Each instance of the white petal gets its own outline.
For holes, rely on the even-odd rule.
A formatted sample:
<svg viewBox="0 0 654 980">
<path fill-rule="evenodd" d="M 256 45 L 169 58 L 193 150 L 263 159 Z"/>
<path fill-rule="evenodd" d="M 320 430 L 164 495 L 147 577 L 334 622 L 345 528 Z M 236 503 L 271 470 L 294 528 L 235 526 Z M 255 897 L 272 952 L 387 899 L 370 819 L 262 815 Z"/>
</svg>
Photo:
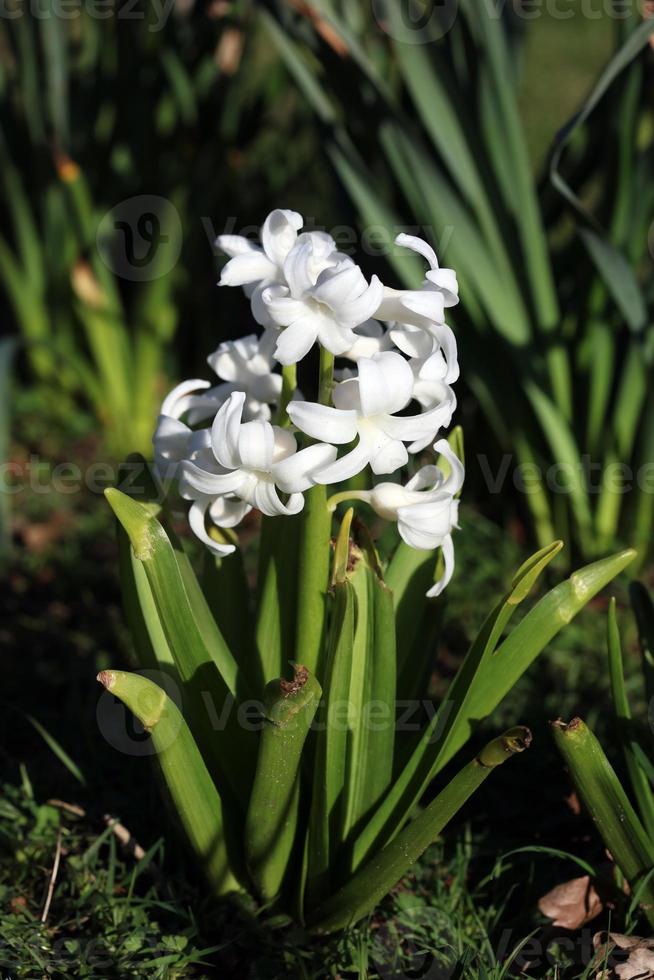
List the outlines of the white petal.
<svg viewBox="0 0 654 980">
<path fill-rule="evenodd" d="M 251 421 L 241 425 L 238 438 L 238 453 L 242 467 L 247 469 L 268 472 L 272 464 L 274 444 L 274 432 L 270 423 L 262 421 Z"/>
<path fill-rule="evenodd" d="M 185 410 L 187 400 L 186 396 L 190 395 L 196 391 L 206 389 L 210 387 L 210 383 L 200 379 L 193 379 L 184 381 L 179 384 L 167 395 L 162 404 L 160 411 L 160 415 L 165 415 L 178 419 Z"/>
<path fill-rule="evenodd" d="M 448 371 L 443 380 L 448 384 L 454 383 L 459 377 L 459 370 L 457 344 L 456 338 L 451 328 L 446 324 L 440 324 L 432 327 L 430 331 L 438 343 L 442 351 L 448 366 Z"/>
<path fill-rule="evenodd" d="M 384 287 L 377 276 L 373 275 L 370 284 L 364 293 L 349 303 L 340 312 L 341 317 L 349 324 L 356 326 L 375 316 L 376 311 L 383 297 Z"/>
<path fill-rule="evenodd" d="M 168 460 L 180 460 L 185 456 L 192 432 L 188 426 L 174 418 L 164 415 L 160 415 L 158 420 L 157 427 L 153 436 L 153 444 L 156 455 Z"/>
<path fill-rule="evenodd" d="M 323 315 L 319 317 L 319 322 L 318 339 L 322 345 L 324 347 L 336 356 L 344 355 L 347 350 L 351 348 L 356 338 L 356 336 L 350 326 L 340 324 L 336 319 L 332 319 L 328 316 Z"/>
<path fill-rule="evenodd" d="M 335 460 L 337 455 L 336 447 L 325 444 L 316 444 L 297 452 L 274 465 L 272 473 L 276 484 L 283 491 L 289 493 L 302 492 L 314 485 L 313 474 L 318 468 L 323 467 Z"/>
<path fill-rule="evenodd" d="M 301 494 L 293 494 L 285 505 L 283 504 L 272 481 L 258 481 L 253 491 L 254 504 L 264 515 L 272 517 L 277 516 L 290 516 L 300 511 L 304 504 L 304 499 Z"/>
<path fill-rule="evenodd" d="M 428 262 L 432 270 L 436 270 L 440 267 L 434 250 L 427 242 L 420 238 L 402 233 L 397 235 L 395 242 L 402 247 L 410 249 L 422 255 Z"/>
<path fill-rule="evenodd" d="M 443 268 L 427 273 L 426 278 L 429 283 L 443 294 L 445 307 L 451 307 L 457 305 L 459 301 L 459 288 L 456 273 L 453 269 Z"/>
<path fill-rule="evenodd" d="M 187 499 L 194 499 L 199 494 L 205 496 L 214 496 L 225 493 L 238 492 L 243 482 L 244 478 L 241 471 L 235 470 L 226 474 L 217 474 L 208 471 L 185 459 L 180 466 L 179 489 L 181 495 Z"/>
<path fill-rule="evenodd" d="M 221 496 L 213 500 L 209 508 L 209 515 L 212 522 L 221 527 L 229 528 L 234 527 L 239 524 L 244 517 L 251 511 L 251 507 L 247 502 L 234 498 Z"/>
<path fill-rule="evenodd" d="M 302 300 L 291 297 L 287 288 L 283 286 L 271 286 L 262 291 L 262 299 L 269 315 L 278 327 L 288 326 L 306 314 L 307 306 Z"/>
<path fill-rule="evenodd" d="M 303 217 L 295 211 L 276 209 L 269 214 L 262 227 L 261 234 L 261 240 L 265 254 L 277 267 L 281 267 L 289 252 L 297 240 L 297 234 L 303 224 Z"/>
<path fill-rule="evenodd" d="M 309 351 L 317 339 L 320 323 L 319 318 L 309 315 L 305 315 L 282 330 L 278 336 L 275 357 L 282 365 L 289 365 L 299 362 Z"/>
<path fill-rule="evenodd" d="M 416 358 L 422 358 L 432 353 L 435 345 L 435 341 L 432 335 L 425 329 L 409 324 L 397 324 L 389 330 L 389 336 L 395 346 L 409 357 Z"/>
<path fill-rule="evenodd" d="M 229 469 L 236 469 L 240 464 L 240 458 L 238 452 L 239 432 L 245 399 L 245 392 L 233 392 L 217 414 L 212 426 L 212 446 L 215 457 L 219 463 Z"/>
<path fill-rule="evenodd" d="M 370 462 L 370 450 L 360 441 L 355 448 L 344 456 L 325 467 L 320 468 L 313 473 L 313 477 L 316 483 L 323 484 L 330 484 L 343 482 L 360 472 Z"/>
<path fill-rule="evenodd" d="M 221 557 L 227 556 L 235 551 L 235 545 L 222 544 L 215 541 L 210 537 L 206 530 L 205 523 L 205 516 L 209 501 L 206 500 L 201 502 L 199 501 L 193 503 L 190 508 L 188 518 L 190 527 L 197 537 L 215 554 Z"/>
<path fill-rule="evenodd" d="M 312 243 L 303 236 L 302 240 L 297 243 L 290 251 L 284 263 L 283 273 L 292 297 L 296 299 L 302 299 L 313 288 L 315 281 L 312 275 L 313 265 L 312 267 L 313 251 Z"/>
<path fill-rule="evenodd" d="M 292 402 L 288 407 L 288 414 L 295 426 L 308 435 L 320 440 L 328 441 L 337 444 L 346 444 L 352 441 L 357 435 L 357 424 L 358 416 L 356 410 L 345 411 L 311 402 Z"/>
<path fill-rule="evenodd" d="M 274 439 L 274 446 L 272 458 L 273 465 L 279 463 L 296 452 L 297 448 L 297 442 L 292 432 L 288 429 L 273 425 Z"/>
<path fill-rule="evenodd" d="M 374 473 L 378 475 L 392 473 L 408 463 L 408 453 L 404 445 L 401 441 L 389 439 L 371 458 L 371 467 Z"/>
<path fill-rule="evenodd" d="M 380 423 L 383 429 L 389 436 L 407 441 L 424 438 L 429 433 L 433 433 L 433 438 L 441 427 L 449 425 L 456 406 L 456 400 L 453 393 L 448 388 L 448 397 L 443 403 L 428 411 L 417 415 L 404 417 L 392 416 L 386 416 Z"/>
<path fill-rule="evenodd" d="M 261 252 L 260 248 L 254 243 L 244 236 L 224 234 L 217 237 L 215 241 L 216 247 L 231 258 L 249 252 Z"/>
<path fill-rule="evenodd" d="M 241 286 L 267 280 L 273 279 L 277 273 L 276 267 L 265 255 L 261 250 L 242 253 L 229 260 L 222 270 L 220 281 L 220 286 Z"/>
<path fill-rule="evenodd" d="M 393 352 L 383 352 L 369 359 L 365 358 L 358 363 L 359 375 L 359 389 L 362 413 L 368 417 L 383 413 L 392 414 L 404 408 L 410 400 L 413 387 L 413 373 L 408 363 L 400 354 Z"/>
<path fill-rule="evenodd" d="M 452 536 L 448 535 L 444 540 L 441 547 L 444 561 L 444 571 L 441 578 L 425 595 L 430 598 L 438 596 L 442 593 L 451 580 L 455 568 L 454 547 Z"/>
<path fill-rule="evenodd" d="M 442 481 L 443 477 L 442 471 L 435 465 L 426 465 L 418 470 L 405 486 L 406 491 L 421 491 L 439 486 Z"/>
<path fill-rule="evenodd" d="M 447 479 L 442 482 L 440 489 L 441 489 L 453 495 L 457 494 L 462 488 L 465 476 L 465 470 L 464 465 L 452 449 L 446 439 L 442 439 L 434 444 L 434 450 L 439 453 L 446 459 L 450 466 L 451 472 Z"/>
<path fill-rule="evenodd" d="M 405 309 L 417 315 L 419 326 L 424 321 L 438 323 L 444 322 L 444 298 L 441 292 L 427 288 L 420 291 L 406 291 L 401 303 Z M 406 321 L 411 322 L 410 318 L 406 316 Z"/>
</svg>

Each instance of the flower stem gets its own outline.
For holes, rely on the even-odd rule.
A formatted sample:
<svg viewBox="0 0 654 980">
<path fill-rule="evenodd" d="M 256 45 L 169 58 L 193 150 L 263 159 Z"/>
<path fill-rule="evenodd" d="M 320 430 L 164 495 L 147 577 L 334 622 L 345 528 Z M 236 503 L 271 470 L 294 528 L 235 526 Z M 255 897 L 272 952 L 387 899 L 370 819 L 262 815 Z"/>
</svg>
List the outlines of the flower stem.
<svg viewBox="0 0 654 980">
<path fill-rule="evenodd" d="M 321 346 L 320 352 L 319 392 L 318 400 L 321 405 L 329 405 L 331 398 L 334 385 L 334 355 Z"/>
<path fill-rule="evenodd" d="M 320 659 L 323 643 L 330 561 L 331 513 L 327 507 L 325 486 L 317 485 L 306 492 L 298 557 L 298 607 L 296 641 L 296 655 L 309 670 L 320 678 Z M 334 355 L 321 347 L 318 399 L 321 404 L 329 405 L 333 388 Z"/>
<path fill-rule="evenodd" d="M 291 423 L 287 413 L 288 406 L 297 387 L 297 364 L 285 365 L 282 370 L 282 389 L 278 411 L 277 422 L 279 426 L 286 427 Z"/>
<path fill-rule="evenodd" d="M 348 490 L 332 495 L 327 501 L 327 507 L 330 512 L 333 513 L 339 504 L 346 501 L 356 500 L 361 501 L 368 501 L 370 495 L 369 491 Z"/>
</svg>

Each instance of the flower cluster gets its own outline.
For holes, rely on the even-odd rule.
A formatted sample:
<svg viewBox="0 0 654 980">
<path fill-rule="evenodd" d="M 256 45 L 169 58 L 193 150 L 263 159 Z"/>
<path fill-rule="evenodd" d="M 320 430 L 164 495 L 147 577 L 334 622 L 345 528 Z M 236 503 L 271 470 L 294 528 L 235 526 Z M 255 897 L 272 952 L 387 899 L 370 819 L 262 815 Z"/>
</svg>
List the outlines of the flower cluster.
<svg viewBox="0 0 654 980">
<path fill-rule="evenodd" d="M 376 477 L 392 474 L 408 465 L 412 455 L 432 446 L 448 464 L 449 476 L 433 464 L 422 467 L 407 483 L 376 482 L 370 490 L 343 491 L 331 497 L 331 506 L 348 497 L 367 501 L 380 517 L 397 523 L 400 536 L 413 549 L 442 549 L 444 573 L 427 595 L 438 595 L 450 580 L 454 564 L 452 539 L 464 469 L 446 440 L 437 436 L 449 425 L 457 403 L 452 387 L 459 374 L 455 336 L 445 321 L 445 310 L 459 302 L 455 271 L 440 268 L 434 250 L 420 238 L 399 234 L 397 244 L 420 254 L 429 266 L 420 289 L 406 290 L 385 287 L 375 275 L 369 281 L 354 260 L 339 251 L 332 237 L 320 231 L 302 232 L 303 218 L 294 211 L 274 210 L 263 223 L 260 246 L 241 236 L 221 235 L 216 244 L 228 257 L 219 284 L 243 288 L 262 332 L 222 344 L 207 360 L 219 383 L 191 379 L 179 385 L 165 398 L 154 437 L 155 463 L 159 477 L 176 479 L 182 497 L 190 501 L 189 523 L 197 536 L 217 555 L 228 555 L 235 547 L 208 532 L 207 527 L 234 528 L 253 507 L 268 516 L 297 514 L 304 507 L 304 492 L 314 485 L 342 484 L 368 467 Z M 331 374 L 318 402 L 306 401 L 294 387 L 295 366 L 317 342 L 321 348 L 321 369 Z M 344 358 L 344 365 L 332 374 L 335 358 Z"/>
</svg>

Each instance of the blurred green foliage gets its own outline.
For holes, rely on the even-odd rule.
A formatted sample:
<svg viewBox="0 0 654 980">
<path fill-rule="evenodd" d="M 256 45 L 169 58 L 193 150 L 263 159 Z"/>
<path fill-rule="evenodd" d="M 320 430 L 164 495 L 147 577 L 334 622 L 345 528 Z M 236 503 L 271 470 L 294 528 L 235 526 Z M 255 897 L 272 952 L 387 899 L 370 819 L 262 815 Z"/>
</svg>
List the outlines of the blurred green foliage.
<svg viewBox="0 0 654 980">
<path fill-rule="evenodd" d="M 528 140 L 536 125 L 549 131 L 559 109 L 553 102 L 544 120 L 537 111 L 553 94 L 547 74 L 529 75 L 528 94 L 541 91 L 527 130 L 518 101 L 524 71 L 529 74 L 534 48 L 552 33 L 543 8 L 537 21 L 519 16 L 520 7 L 495 3 L 444 5 L 419 19 L 425 5 L 353 4 L 330 0 L 301 4 L 278 1 L 260 4 L 262 21 L 319 123 L 324 148 L 358 212 L 360 226 L 403 230 L 408 218 L 430 238 L 443 262 L 457 269 L 463 303 L 451 314 L 462 349 L 463 373 L 481 410 L 465 427 L 471 458 L 483 451 L 492 474 L 497 472 L 499 450 L 513 455 L 509 473 L 524 486 L 503 485 L 498 492 L 520 495 L 534 535 L 541 544 L 559 535 L 588 557 L 624 541 L 648 548 L 654 517 L 650 462 L 654 454 L 651 311 L 654 294 L 649 243 L 654 197 L 650 175 L 654 153 L 654 121 L 648 98 L 652 70 L 649 31 L 633 10 L 597 25 L 596 12 L 571 4 L 562 32 L 602 42 L 608 22 L 613 39 L 598 83 L 558 135 L 548 174 L 539 182 L 533 173 Z M 392 247 L 392 236 L 385 235 L 388 257 L 400 282 L 415 284 L 422 274 L 416 258 Z M 491 489 L 484 479 L 477 488 L 486 501 Z"/>
<path fill-rule="evenodd" d="M 152 3 L 118 4 L 99 15 L 94 4 L 80 4 L 65 18 L 56 5 L 36 9 L 10 2 L 9 15 L 0 22 L 2 125 L 0 131 L 0 206 L 5 230 L 0 237 L 0 285 L 10 301 L 13 318 L 25 342 L 32 376 L 49 389 L 54 410 L 69 413 L 81 402 L 91 406 L 106 432 L 109 451 L 119 457 L 136 448 L 148 452 L 152 427 L 162 395 L 179 370 L 179 353 L 194 365 L 221 340 L 243 331 L 229 320 L 239 311 L 222 298 L 218 323 L 214 238 L 236 222 L 258 221 L 269 202 L 304 178 L 315 143 L 314 133 L 301 122 L 308 115 L 301 100 L 286 83 L 285 72 L 254 21 L 250 3 L 158 6 Z M 130 264 L 130 247 L 135 256 L 151 246 L 151 264 Z M 318 163 L 313 183 L 330 182 Z M 172 345 L 178 325 L 184 325 L 176 344 Z M 307 187 L 306 202 L 315 198 Z"/>
</svg>

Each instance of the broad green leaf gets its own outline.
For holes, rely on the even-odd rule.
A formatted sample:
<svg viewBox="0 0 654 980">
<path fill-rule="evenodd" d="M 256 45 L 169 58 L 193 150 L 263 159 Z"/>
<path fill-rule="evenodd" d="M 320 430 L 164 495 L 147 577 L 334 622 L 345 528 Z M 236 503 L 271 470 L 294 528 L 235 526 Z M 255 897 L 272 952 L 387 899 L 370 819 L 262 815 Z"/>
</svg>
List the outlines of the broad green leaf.
<svg viewBox="0 0 654 980">
<path fill-rule="evenodd" d="M 267 685 L 264 696 L 264 725 L 260 739 L 257 766 L 245 826 L 245 854 L 247 866 L 259 894 L 266 900 L 274 898 L 281 889 L 296 839 L 300 785 L 300 764 L 303 750 L 321 695 L 320 685 L 302 665 L 295 665 L 293 681 L 273 680 Z"/>
<path fill-rule="evenodd" d="M 120 699 L 135 715 L 151 735 L 157 760 L 172 801 L 174 811 L 215 895 L 219 896 L 237 890 L 239 886 L 231 871 L 225 840 L 222 802 L 191 732 L 179 710 L 163 689 L 144 677 L 119 671 L 109 670 L 98 674 L 98 681 L 112 694 Z"/>
<path fill-rule="evenodd" d="M 297 574 L 299 522 L 295 517 L 263 517 L 260 541 L 258 596 L 256 623 L 256 647 L 261 680 L 264 684 L 284 674 L 289 663 L 295 659 L 296 628 Z M 300 650 L 298 657 L 303 658 Z"/>
<path fill-rule="evenodd" d="M 489 716 L 551 639 L 610 581 L 634 559 L 635 552 L 630 550 L 587 566 L 553 589 L 537 603 L 503 642 L 499 641 L 516 605 L 524 600 L 541 572 L 560 550 L 559 541 L 535 555 L 521 567 L 508 594 L 488 618 L 466 657 L 441 708 L 419 740 L 413 756 L 401 773 L 377 812 L 354 844 L 355 863 L 359 863 L 375 841 L 386 842 L 397 832 L 429 783 L 465 744 L 477 724 Z"/>
<path fill-rule="evenodd" d="M 316 718 L 317 726 L 313 764 L 313 792 L 308 834 L 307 871 L 305 901 L 312 907 L 328 893 L 335 858 L 341 844 L 342 809 L 346 775 L 348 743 L 347 711 L 352 665 L 356 608 L 356 595 L 353 585 L 346 577 L 334 584 L 326 662 L 322 681 L 323 699 Z"/>
<path fill-rule="evenodd" d="M 482 669 L 496 649 L 503 632 L 518 605 L 527 597 L 540 575 L 561 549 L 562 542 L 555 542 L 548 547 L 536 553 L 518 569 L 508 592 L 487 618 L 458 672 L 445 701 L 423 731 L 410 757 L 405 763 L 380 806 L 353 843 L 353 868 L 358 867 L 372 849 L 383 846 L 396 835 L 432 779 L 456 751 L 451 749 L 452 744 L 458 742 L 457 749 L 471 734 L 471 720 L 476 718 L 469 705 L 478 687 L 483 686 Z"/>
<path fill-rule="evenodd" d="M 211 772 L 219 777 L 221 791 L 232 793 L 242 808 L 246 808 L 254 761 L 253 733 L 238 723 L 235 702 L 242 684 L 237 665 L 209 611 L 197 581 L 181 555 L 181 567 L 172 545 L 163 528 L 148 508 L 115 489 L 108 489 L 105 496 L 129 536 L 136 560 L 141 561 L 150 585 L 165 637 L 184 685 L 184 712 Z"/>
<path fill-rule="evenodd" d="M 369 541 L 365 552 L 353 546 L 350 556 L 350 569 L 346 574 L 356 593 L 356 617 L 348 705 L 350 716 L 348 723 L 349 735 L 343 806 L 343 822 L 340 829 L 341 839 L 346 839 L 350 831 L 379 801 L 388 788 L 392 777 L 394 749 L 396 694 L 396 652 L 393 595 L 382 580 L 372 545 Z"/>
<path fill-rule="evenodd" d="M 452 818 L 497 766 L 528 747 L 532 738 L 528 729 L 516 728 L 509 731 L 486 746 L 478 756 L 455 776 L 444 789 L 397 838 L 372 858 L 342 887 L 309 916 L 306 924 L 313 932 L 328 933 L 347 928 L 374 910 L 378 903 L 397 883 L 437 837 Z"/>
<path fill-rule="evenodd" d="M 569 770 L 580 798 L 588 810 L 608 850 L 634 891 L 639 890 L 640 902 L 650 925 L 654 928 L 654 884 L 650 873 L 654 868 L 654 848 L 625 793 L 598 740 L 581 719 L 577 718 L 567 724 L 559 720 L 552 724 L 554 739 Z"/>
</svg>

